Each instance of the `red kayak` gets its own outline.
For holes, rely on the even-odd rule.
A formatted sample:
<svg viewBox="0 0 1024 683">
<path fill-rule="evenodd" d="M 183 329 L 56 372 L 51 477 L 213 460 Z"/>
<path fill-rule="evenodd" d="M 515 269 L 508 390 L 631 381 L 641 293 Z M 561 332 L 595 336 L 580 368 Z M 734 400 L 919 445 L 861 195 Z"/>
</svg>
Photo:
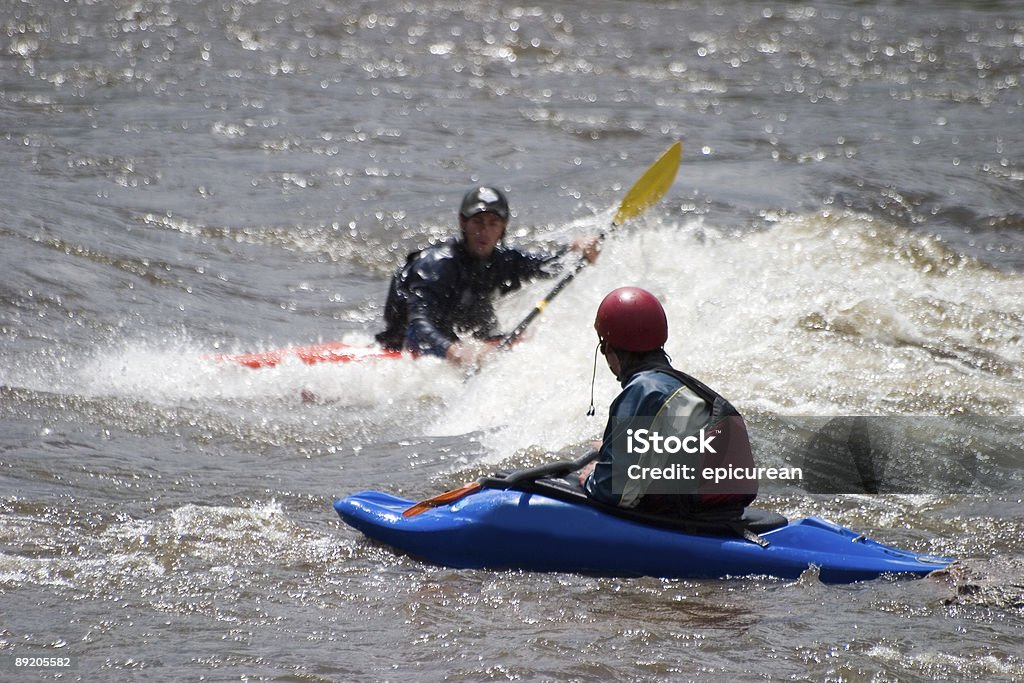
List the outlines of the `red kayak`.
<svg viewBox="0 0 1024 683">
<path fill-rule="evenodd" d="M 339 341 L 331 341 L 317 344 L 284 348 L 271 351 L 215 356 L 215 360 L 222 362 L 234 362 L 252 368 L 273 367 L 290 358 L 297 358 L 306 364 L 315 364 L 321 362 L 345 362 L 399 358 L 412 356 L 399 351 L 390 351 L 377 346 L 358 346 Z"/>
<path fill-rule="evenodd" d="M 306 364 L 310 365 L 322 362 L 358 362 L 372 360 L 391 360 L 404 358 L 415 359 L 414 353 L 399 351 L 390 351 L 375 345 L 368 346 L 354 345 L 339 341 L 330 341 L 316 344 L 283 348 L 269 351 L 237 354 L 224 354 L 213 356 L 214 360 L 221 362 L 232 362 L 256 369 L 275 366 L 294 356 Z M 502 338 L 494 338 L 485 342 L 501 349 Z M 520 335 L 506 345 L 511 346 L 523 341 Z"/>
</svg>

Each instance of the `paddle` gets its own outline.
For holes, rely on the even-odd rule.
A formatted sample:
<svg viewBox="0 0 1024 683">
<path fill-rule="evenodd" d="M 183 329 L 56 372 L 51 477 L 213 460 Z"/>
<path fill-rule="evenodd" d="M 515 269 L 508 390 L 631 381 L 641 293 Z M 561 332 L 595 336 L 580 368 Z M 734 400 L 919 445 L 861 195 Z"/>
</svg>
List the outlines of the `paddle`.
<svg viewBox="0 0 1024 683">
<path fill-rule="evenodd" d="M 598 456 L 598 450 L 592 450 L 575 460 L 557 461 L 536 467 L 513 472 L 503 476 L 494 476 L 484 477 L 415 504 L 403 511 L 403 517 L 412 517 L 432 508 L 450 504 L 484 488 L 508 488 L 513 485 L 546 477 L 564 476 L 583 467 Z"/>
<path fill-rule="evenodd" d="M 616 228 L 624 222 L 641 214 L 658 201 L 671 187 L 679 167 L 681 154 L 681 143 L 677 141 L 666 150 L 644 173 L 625 195 L 618 208 L 610 227 L 599 234 L 598 241 L 603 241 L 610 230 Z M 497 348 L 504 349 L 516 341 L 525 331 L 530 324 L 547 306 L 575 277 L 587 264 L 587 260 L 581 258 L 574 268 L 565 274 L 552 289 L 509 334 L 502 339 Z"/>
</svg>

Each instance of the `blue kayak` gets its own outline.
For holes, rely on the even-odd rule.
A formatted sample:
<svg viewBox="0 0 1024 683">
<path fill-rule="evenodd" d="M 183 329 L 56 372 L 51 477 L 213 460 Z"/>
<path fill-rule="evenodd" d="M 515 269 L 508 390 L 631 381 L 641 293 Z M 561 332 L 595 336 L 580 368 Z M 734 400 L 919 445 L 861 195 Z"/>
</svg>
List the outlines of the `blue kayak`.
<svg viewBox="0 0 1024 683">
<path fill-rule="evenodd" d="M 367 536 L 413 556 L 440 565 L 458 568 L 520 569 L 529 571 L 564 572 L 617 576 L 649 576 L 669 578 L 715 578 L 765 576 L 794 579 L 811 567 L 817 567 L 822 582 L 843 583 L 874 579 L 885 574 L 921 576 L 950 565 L 952 558 L 924 555 L 884 545 L 846 528 L 812 516 L 793 523 L 776 514 L 762 512 L 739 533 L 723 529 L 713 533 L 690 533 L 626 518 L 561 492 L 555 496 L 533 491 L 484 488 L 449 505 L 434 508 L 410 518 L 401 514 L 414 502 L 382 492 L 364 491 L 334 502 L 341 519 Z"/>
</svg>

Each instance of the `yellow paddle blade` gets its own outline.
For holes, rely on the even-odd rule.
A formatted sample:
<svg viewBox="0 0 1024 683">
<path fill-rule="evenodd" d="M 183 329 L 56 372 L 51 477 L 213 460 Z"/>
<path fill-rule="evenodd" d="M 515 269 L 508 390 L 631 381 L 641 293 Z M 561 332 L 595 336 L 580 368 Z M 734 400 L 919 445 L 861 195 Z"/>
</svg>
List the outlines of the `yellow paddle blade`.
<svg viewBox="0 0 1024 683">
<path fill-rule="evenodd" d="M 456 489 L 450 490 L 428 499 L 426 499 L 415 504 L 403 511 L 403 517 L 412 517 L 433 508 L 452 503 L 481 489 L 481 484 L 477 482 L 473 482 L 464 485 Z"/>
<path fill-rule="evenodd" d="M 681 142 L 677 141 L 664 152 L 646 171 L 627 193 L 621 203 L 613 221 L 614 226 L 620 225 L 625 221 L 635 217 L 657 202 L 666 193 L 673 183 L 680 164 L 681 152 Z"/>
</svg>

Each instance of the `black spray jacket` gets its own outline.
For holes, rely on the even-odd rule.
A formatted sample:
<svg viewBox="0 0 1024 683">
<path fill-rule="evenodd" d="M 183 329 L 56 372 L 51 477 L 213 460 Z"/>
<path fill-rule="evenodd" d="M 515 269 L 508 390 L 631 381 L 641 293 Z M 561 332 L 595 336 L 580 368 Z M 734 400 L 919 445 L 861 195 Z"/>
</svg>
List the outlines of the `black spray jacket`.
<svg viewBox="0 0 1024 683">
<path fill-rule="evenodd" d="M 529 253 L 499 244 L 488 260 L 477 259 L 466 250 L 461 237 L 457 237 L 408 255 L 405 265 L 393 277 L 386 302 L 385 317 L 387 329 L 376 336 L 377 341 L 386 348 L 396 350 L 407 348 L 415 353 L 444 356 L 450 344 L 466 333 L 480 340 L 499 334 L 493 303 L 494 296 L 519 289 L 525 281 L 538 277 L 551 277 L 555 270 L 550 264 L 564 253 L 564 248 L 552 253 Z"/>
</svg>

